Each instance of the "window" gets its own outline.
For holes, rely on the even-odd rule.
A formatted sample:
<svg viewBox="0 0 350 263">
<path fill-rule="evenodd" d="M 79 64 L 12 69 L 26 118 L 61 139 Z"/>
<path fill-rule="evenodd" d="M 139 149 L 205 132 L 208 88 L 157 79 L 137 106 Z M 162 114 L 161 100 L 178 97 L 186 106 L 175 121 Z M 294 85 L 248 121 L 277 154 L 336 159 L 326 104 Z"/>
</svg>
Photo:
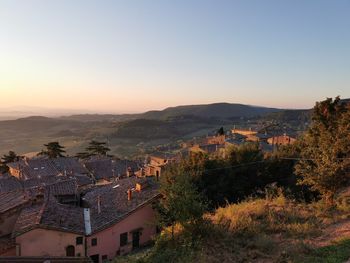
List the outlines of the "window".
<svg viewBox="0 0 350 263">
<path fill-rule="evenodd" d="M 71 245 L 69 246 L 67 246 L 66 249 L 66 256 L 69 257 L 75 257 L 75 247 Z"/>
<path fill-rule="evenodd" d="M 124 246 L 127 245 L 128 241 L 128 233 L 126 232 L 121 234 L 120 235 L 120 246 Z"/>
<path fill-rule="evenodd" d="M 81 236 L 79 237 L 77 237 L 76 240 L 76 245 L 82 245 L 83 243 L 83 237 Z"/>
<path fill-rule="evenodd" d="M 91 241 L 91 245 L 93 246 L 97 246 L 97 238 L 93 238 Z"/>
<path fill-rule="evenodd" d="M 103 255 L 102 258 L 102 262 L 108 261 L 107 260 L 107 255 Z"/>
</svg>

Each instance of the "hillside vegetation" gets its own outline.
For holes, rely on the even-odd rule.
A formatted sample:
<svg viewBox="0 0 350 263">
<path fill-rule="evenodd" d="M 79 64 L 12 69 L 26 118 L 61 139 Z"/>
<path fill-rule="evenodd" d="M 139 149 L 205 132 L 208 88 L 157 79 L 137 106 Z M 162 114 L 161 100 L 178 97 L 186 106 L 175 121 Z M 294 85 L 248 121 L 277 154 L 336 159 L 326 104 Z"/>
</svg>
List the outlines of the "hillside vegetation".
<svg viewBox="0 0 350 263">
<path fill-rule="evenodd" d="M 336 209 L 331 212 L 327 210 L 322 202 L 309 204 L 296 202 L 280 195 L 270 199 L 250 199 L 237 204 L 233 204 L 217 209 L 214 213 L 204 215 L 206 221 L 194 232 L 190 233 L 178 224 L 175 229 L 175 234 L 172 238 L 171 228 L 165 229 L 154 247 L 141 252 L 116 261 L 117 262 L 159 263 L 164 262 L 211 262 L 294 262 L 299 263 L 344 262 L 350 258 L 350 232 L 344 232 L 332 238 L 326 238 L 330 229 L 341 224 L 350 225 L 349 206 L 346 210 Z M 326 243 L 318 242 L 324 238 L 328 239 Z"/>
</svg>

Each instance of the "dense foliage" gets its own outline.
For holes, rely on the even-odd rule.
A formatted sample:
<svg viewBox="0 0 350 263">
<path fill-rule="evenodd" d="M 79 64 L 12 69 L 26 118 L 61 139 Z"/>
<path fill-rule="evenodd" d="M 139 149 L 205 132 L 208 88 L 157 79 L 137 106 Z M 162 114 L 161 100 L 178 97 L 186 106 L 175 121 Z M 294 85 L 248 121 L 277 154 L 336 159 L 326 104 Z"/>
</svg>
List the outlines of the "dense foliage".
<svg viewBox="0 0 350 263">
<path fill-rule="evenodd" d="M 348 184 L 350 177 L 350 105 L 342 102 L 337 96 L 334 100 L 330 98 L 324 101 L 316 103 L 313 113 L 313 123 L 302 139 L 301 155 L 301 159 L 296 166 L 296 173 L 301 176 L 300 184 L 310 185 L 312 189 L 318 191 L 329 205 L 333 205 L 335 194 L 342 188 Z"/>
<path fill-rule="evenodd" d="M 64 147 L 59 144 L 59 142 L 52 142 L 43 145 L 47 148 L 39 153 L 39 155 L 44 155 L 49 157 L 50 158 L 54 158 L 63 157 L 65 152 Z"/>
</svg>

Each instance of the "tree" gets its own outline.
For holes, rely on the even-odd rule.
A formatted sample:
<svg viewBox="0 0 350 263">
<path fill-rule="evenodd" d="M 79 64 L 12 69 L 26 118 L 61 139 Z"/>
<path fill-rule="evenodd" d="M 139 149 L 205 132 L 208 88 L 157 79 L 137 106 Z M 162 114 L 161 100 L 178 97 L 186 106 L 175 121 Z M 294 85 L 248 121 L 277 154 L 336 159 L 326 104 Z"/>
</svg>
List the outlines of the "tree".
<svg viewBox="0 0 350 263">
<path fill-rule="evenodd" d="M 6 153 L 1 159 L 3 164 L 7 164 L 13 162 L 15 162 L 19 160 L 20 156 L 19 156 L 13 151 L 9 151 L 7 155 Z"/>
<path fill-rule="evenodd" d="M 43 145 L 46 147 L 46 150 L 42 150 L 39 154 L 40 155 L 45 155 L 49 157 L 50 158 L 54 158 L 63 157 L 65 152 L 64 147 L 62 146 L 57 142 L 52 142 Z"/>
<path fill-rule="evenodd" d="M 295 168 L 297 174 L 301 176 L 300 184 L 309 185 L 312 190 L 318 191 L 329 206 L 334 205 L 334 197 L 336 193 L 348 183 L 350 175 L 350 105 L 342 102 L 338 96 L 334 100 L 330 98 L 320 102 L 317 102 L 313 110 L 312 124 L 302 139 L 301 159 L 297 164 Z"/>
<path fill-rule="evenodd" d="M 217 135 L 220 136 L 225 135 L 225 132 L 223 127 L 222 127 L 217 131 Z"/>
<path fill-rule="evenodd" d="M 91 154 L 87 152 L 80 152 L 76 154 L 76 157 L 80 159 L 87 159 L 92 156 L 91 155 Z"/>
<path fill-rule="evenodd" d="M 89 143 L 89 145 L 86 149 L 87 153 L 91 155 L 107 155 L 107 152 L 110 151 L 110 148 L 106 147 L 106 143 L 105 142 L 101 142 L 93 140 Z"/>
<path fill-rule="evenodd" d="M 192 181 L 191 176 L 180 166 L 172 166 L 162 175 L 161 180 L 160 191 L 163 197 L 157 207 L 159 218 L 159 222 L 161 226 L 167 226 L 171 225 L 173 230 L 174 225 L 177 223 L 184 227 L 185 230 L 199 226 L 203 219 L 202 217 L 205 210 L 206 206 Z M 172 235 L 174 235 L 174 231 L 172 231 Z"/>
<path fill-rule="evenodd" d="M 1 157 L 0 166 L 0 173 L 4 173 L 8 172 L 9 169 L 7 165 L 9 163 L 18 161 L 21 158 L 13 151 L 9 151 L 9 153 L 4 155 L 5 156 Z"/>
</svg>

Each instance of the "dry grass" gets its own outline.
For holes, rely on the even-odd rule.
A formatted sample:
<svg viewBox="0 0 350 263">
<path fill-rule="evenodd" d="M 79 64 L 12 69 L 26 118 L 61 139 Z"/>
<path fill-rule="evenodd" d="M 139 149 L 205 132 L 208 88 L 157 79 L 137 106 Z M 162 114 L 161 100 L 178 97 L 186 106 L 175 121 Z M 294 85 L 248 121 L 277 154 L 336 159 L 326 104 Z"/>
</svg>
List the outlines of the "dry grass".
<svg viewBox="0 0 350 263">
<path fill-rule="evenodd" d="M 303 204 L 295 202 L 286 198 L 281 194 L 276 197 L 269 199 L 250 199 L 237 204 L 232 204 L 218 209 L 212 214 L 205 216 L 207 223 L 200 227 L 200 235 L 194 236 L 177 225 L 175 229 L 175 239 L 171 239 L 170 228 L 163 232 L 155 247 L 141 257 L 127 260 L 130 262 L 175 262 L 201 262 L 205 263 L 246 262 L 255 262 L 259 263 L 274 262 L 317 262 L 324 257 L 332 261 L 325 260 L 321 262 L 343 262 L 339 259 L 344 259 L 350 250 L 349 241 L 336 243 L 339 237 L 350 238 L 350 220 L 345 218 L 349 216 L 347 208 L 329 210 L 321 203 Z M 332 254 L 334 250 L 337 255 Z"/>
</svg>

